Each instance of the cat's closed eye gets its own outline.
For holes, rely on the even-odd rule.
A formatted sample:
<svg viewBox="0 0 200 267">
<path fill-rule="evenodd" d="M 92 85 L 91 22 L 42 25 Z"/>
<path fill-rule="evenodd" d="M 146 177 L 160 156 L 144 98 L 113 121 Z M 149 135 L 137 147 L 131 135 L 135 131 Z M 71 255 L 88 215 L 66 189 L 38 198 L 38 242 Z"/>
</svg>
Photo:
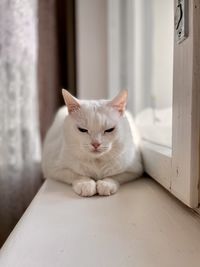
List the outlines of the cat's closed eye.
<svg viewBox="0 0 200 267">
<path fill-rule="evenodd" d="M 84 133 L 88 133 L 88 130 L 80 127 L 77 127 L 80 132 Z"/>
<path fill-rule="evenodd" d="M 104 131 L 104 133 L 109 133 L 114 131 L 115 129 L 115 127 L 111 127 L 113 128 L 110 128 Z"/>
</svg>

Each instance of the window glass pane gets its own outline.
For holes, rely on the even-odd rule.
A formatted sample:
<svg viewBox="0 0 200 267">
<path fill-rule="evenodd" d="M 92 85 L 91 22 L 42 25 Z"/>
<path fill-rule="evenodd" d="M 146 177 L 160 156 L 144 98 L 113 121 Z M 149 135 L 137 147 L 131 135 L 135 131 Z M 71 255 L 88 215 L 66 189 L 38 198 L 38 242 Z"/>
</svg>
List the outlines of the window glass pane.
<svg viewBox="0 0 200 267">
<path fill-rule="evenodd" d="M 129 100 L 128 107 L 135 116 L 143 138 L 151 142 L 171 147 L 172 125 L 172 98 L 173 76 L 173 27 L 174 15 L 173 0 L 126 0 L 122 1 L 116 0 L 108 0 L 108 18 L 109 70 L 109 91 L 111 95 L 122 88 L 127 88 L 129 92 Z"/>
</svg>

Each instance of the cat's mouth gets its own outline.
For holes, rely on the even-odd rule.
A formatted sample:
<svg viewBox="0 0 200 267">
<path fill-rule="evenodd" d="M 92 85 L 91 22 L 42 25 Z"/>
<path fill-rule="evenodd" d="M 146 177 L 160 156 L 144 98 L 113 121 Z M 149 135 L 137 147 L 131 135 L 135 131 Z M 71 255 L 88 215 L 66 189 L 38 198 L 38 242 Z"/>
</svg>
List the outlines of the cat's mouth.
<svg viewBox="0 0 200 267">
<path fill-rule="evenodd" d="M 93 151 L 92 149 L 92 153 L 98 154 L 102 153 L 102 151 L 98 149 L 94 149 Z"/>
<path fill-rule="evenodd" d="M 91 155 L 96 156 L 94 157 L 98 157 L 104 154 L 110 150 L 106 147 L 101 147 L 103 146 L 96 148 L 91 147 L 87 146 L 84 146 L 84 151 L 86 151 Z"/>
<path fill-rule="evenodd" d="M 91 153 L 96 156 L 100 156 L 105 153 L 105 150 L 99 149 L 94 149 L 89 151 L 91 152 Z"/>
</svg>

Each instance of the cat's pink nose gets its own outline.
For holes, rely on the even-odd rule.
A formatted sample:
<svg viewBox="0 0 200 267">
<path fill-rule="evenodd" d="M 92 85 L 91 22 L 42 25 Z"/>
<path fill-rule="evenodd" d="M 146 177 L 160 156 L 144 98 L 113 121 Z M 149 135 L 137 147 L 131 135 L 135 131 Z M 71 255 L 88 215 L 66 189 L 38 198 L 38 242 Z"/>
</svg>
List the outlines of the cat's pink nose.
<svg viewBox="0 0 200 267">
<path fill-rule="evenodd" d="M 97 142 L 93 142 L 92 145 L 96 150 L 100 145 L 101 144 Z"/>
</svg>

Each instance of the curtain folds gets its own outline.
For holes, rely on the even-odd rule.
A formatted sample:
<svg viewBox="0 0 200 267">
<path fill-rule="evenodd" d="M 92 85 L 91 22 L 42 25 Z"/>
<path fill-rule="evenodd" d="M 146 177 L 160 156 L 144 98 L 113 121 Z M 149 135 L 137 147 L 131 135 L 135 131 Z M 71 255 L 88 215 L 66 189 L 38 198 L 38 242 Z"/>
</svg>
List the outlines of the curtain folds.
<svg viewBox="0 0 200 267">
<path fill-rule="evenodd" d="M 38 37 L 37 22 L 37 0 L 1 0 L 0 3 L 0 244 L 4 241 L 8 233 L 20 217 L 37 190 L 40 184 L 40 170 L 39 166 L 40 160 L 40 142 L 38 112 L 37 72 Z"/>
</svg>

